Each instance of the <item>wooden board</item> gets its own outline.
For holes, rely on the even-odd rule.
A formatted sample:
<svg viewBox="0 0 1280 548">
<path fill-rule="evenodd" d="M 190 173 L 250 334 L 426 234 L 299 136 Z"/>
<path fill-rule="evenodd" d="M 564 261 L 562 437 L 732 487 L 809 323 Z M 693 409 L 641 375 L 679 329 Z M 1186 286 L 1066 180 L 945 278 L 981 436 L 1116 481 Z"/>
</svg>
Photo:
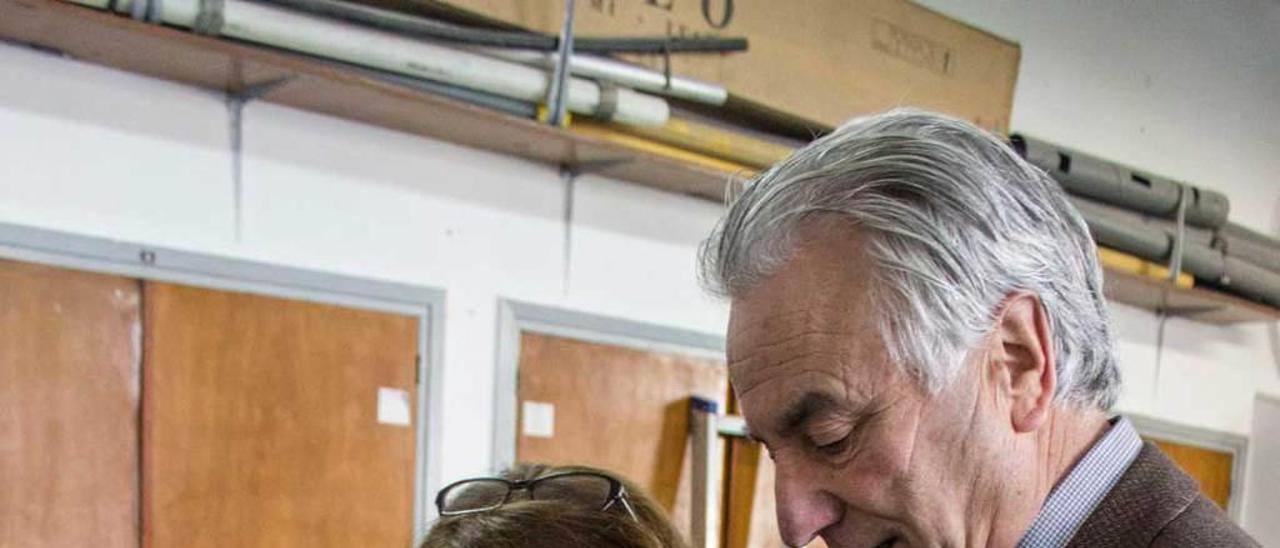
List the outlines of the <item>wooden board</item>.
<svg viewBox="0 0 1280 548">
<path fill-rule="evenodd" d="M 1188 474 L 1199 482 L 1202 493 L 1225 511 L 1230 500 L 1232 485 L 1233 456 L 1231 453 L 1156 439 L 1150 439 Z"/>
<path fill-rule="evenodd" d="M 69 546 L 130 547 L 138 545 L 138 369 L 139 289 L 136 280 L 5 261 L 0 261 L 0 547 Z"/>
<path fill-rule="evenodd" d="M 698 395 L 723 403 L 729 385 L 723 361 L 668 353 L 662 353 L 525 332 L 521 337 L 518 398 L 521 410 L 526 400 L 554 404 L 554 436 L 547 438 L 524 435 L 522 428 L 517 440 L 517 457 L 519 461 L 559 464 L 586 464 L 614 471 L 644 487 L 671 515 L 679 529 L 688 535 L 690 519 L 691 471 L 688 437 L 689 396 Z"/>
<path fill-rule="evenodd" d="M 385 386 L 414 393 L 418 325 L 414 318 L 312 303 L 149 282 L 145 286 L 144 490 L 145 547 L 407 546 L 412 542 L 415 438 L 413 428 L 377 422 L 378 389 Z"/>
<path fill-rule="evenodd" d="M 1269 322 L 1280 321 L 1280 310 L 1218 291 L 1201 288 L 1177 288 L 1167 281 L 1134 274 L 1111 268 L 1105 268 L 1104 291 L 1107 299 L 1153 311 L 1164 311 L 1170 315 L 1213 324 L 1232 324 L 1246 322 Z"/>
</svg>

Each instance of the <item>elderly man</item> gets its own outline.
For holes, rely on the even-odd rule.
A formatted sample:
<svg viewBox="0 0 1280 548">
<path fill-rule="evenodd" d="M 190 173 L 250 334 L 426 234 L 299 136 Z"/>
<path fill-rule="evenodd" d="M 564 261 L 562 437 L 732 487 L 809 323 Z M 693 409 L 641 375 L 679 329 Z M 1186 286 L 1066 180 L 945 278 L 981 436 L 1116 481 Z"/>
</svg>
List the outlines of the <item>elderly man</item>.
<svg viewBox="0 0 1280 548">
<path fill-rule="evenodd" d="M 763 442 L 775 463 L 778 519 L 785 542 L 800 547 L 820 535 L 830 547 L 951 546 L 1101 547 L 1257 545 L 1198 492 L 1197 485 L 1153 446 L 1142 442 L 1129 421 L 1107 417 L 1120 387 L 1100 269 L 1086 224 L 1051 178 L 1022 160 L 997 138 L 961 121 L 917 111 L 897 111 L 852 122 L 773 167 L 742 192 L 703 249 L 703 280 L 733 301 L 727 348 L 731 380 L 753 437 Z"/>
</svg>

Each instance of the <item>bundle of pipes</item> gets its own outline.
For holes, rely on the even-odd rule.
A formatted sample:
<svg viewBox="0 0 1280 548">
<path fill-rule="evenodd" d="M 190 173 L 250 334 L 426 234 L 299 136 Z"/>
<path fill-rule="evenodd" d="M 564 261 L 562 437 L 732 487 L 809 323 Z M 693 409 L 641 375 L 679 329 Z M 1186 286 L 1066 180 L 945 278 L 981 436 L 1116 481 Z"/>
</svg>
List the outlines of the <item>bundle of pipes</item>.
<svg viewBox="0 0 1280 548">
<path fill-rule="evenodd" d="M 132 14 L 136 18 L 191 28 L 197 31 L 291 50 L 377 78 L 524 117 L 536 116 L 538 104 L 548 97 L 559 55 L 553 50 L 558 39 L 528 33 L 473 29 L 340 0 L 68 0 L 80 4 Z M 573 130 L 666 155 L 728 171 L 766 167 L 789 154 L 791 147 L 744 137 L 735 132 L 692 120 L 671 118 L 669 105 L 663 100 L 629 90 L 640 90 L 717 108 L 731 98 L 725 87 L 577 51 L 734 51 L 745 48 L 745 39 L 704 37 L 624 38 L 575 38 L 567 65 L 569 73 L 586 78 L 569 78 L 568 110 L 617 124 L 609 126 L 629 135 L 618 135 L 590 122 L 578 122 Z M 440 40 L 463 45 L 465 50 L 454 49 Z"/>
<path fill-rule="evenodd" d="M 715 106 L 723 105 L 728 100 L 728 91 L 722 86 L 647 69 L 589 53 L 627 53 L 729 52 L 745 50 L 748 42 L 743 38 L 690 37 L 636 38 L 602 38 L 574 37 L 569 67 L 571 73 L 601 81 L 616 83 L 637 89 Z M 470 47 L 474 51 L 488 56 L 552 70 L 558 61 L 556 51 L 557 39 L 528 33 L 469 28 L 340 0 L 265 0 L 270 3 L 312 14 L 331 17 L 413 38 L 434 42 L 449 41 Z"/>
<path fill-rule="evenodd" d="M 1130 253 L 1146 260 L 1169 263 L 1180 261 L 1181 268 L 1199 279 L 1245 297 L 1280 307 L 1280 241 L 1227 222 L 1228 200 L 1223 194 L 1152 175 L 1022 135 L 1014 134 L 1010 142 L 1031 163 L 1044 170 L 1062 185 L 1084 217 L 1099 244 Z M 1184 223 L 1180 226 L 1177 219 L 1181 210 Z"/>
<path fill-rule="evenodd" d="M 138 18 L 191 29 L 198 32 L 280 48 L 345 63 L 431 81 L 521 102 L 539 103 L 547 99 L 553 77 L 542 68 L 496 58 L 377 28 L 347 24 L 338 20 L 243 0 L 68 0 L 74 3 L 131 14 Z M 658 127 L 667 123 L 671 111 L 665 99 L 582 78 L 568 78 L 565 98 L 568 111 L 640 127 Z M 618 83 L 711 102 L 722 101 L 725 93 L 711 85 L 680 78 L 657 77 L 664 84 L 655 87 L 655 72 L 601 59 L 572 61 L 578 72 L 613 77 Z M 366 16 L 383 11 L 388 20 L 402 20 L 405 16 L 370 8 L 360 8 Z"/>
</svg>

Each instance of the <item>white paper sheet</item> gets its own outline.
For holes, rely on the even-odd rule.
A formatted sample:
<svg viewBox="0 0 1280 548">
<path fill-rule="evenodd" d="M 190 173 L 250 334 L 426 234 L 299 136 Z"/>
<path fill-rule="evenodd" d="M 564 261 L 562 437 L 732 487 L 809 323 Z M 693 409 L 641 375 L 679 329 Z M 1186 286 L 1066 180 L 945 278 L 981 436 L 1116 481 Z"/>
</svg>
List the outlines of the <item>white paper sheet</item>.
<svg viewBox="0 0 1280 548">
<path fill-rule="evenodd" d="M 530 437 L 545 438 L 552 438 L 554 434 L 554 421 L 555 407 L 552 403 L 533 401 L 524 401 L 522 409 L 523 434 Z"/>
<path fill-rule="evenodd" d="M 377 398 L 377 421 L 381 424 L 404 426 L 411 426 L 411 400 L 410 395 L 407 391 L 393 388 L 379 387 Z"/>
</svg>

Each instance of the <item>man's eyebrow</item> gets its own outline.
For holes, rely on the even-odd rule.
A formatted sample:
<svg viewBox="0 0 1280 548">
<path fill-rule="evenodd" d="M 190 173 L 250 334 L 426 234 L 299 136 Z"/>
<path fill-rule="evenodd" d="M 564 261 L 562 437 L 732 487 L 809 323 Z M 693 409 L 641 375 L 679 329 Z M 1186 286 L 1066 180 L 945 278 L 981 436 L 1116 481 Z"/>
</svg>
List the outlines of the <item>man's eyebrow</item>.
<svg viewBox="0 0 1280 548">
<path fill-rule="evenodd" d="M 826 393 L 811 391 L 805 393 L 791 404 L 781 416 L 777 423 L 777 432 L 785 436 L 797 428 L 814 415 L 833 408 L 838 407 L 838 403 Z"/>
</svg>

